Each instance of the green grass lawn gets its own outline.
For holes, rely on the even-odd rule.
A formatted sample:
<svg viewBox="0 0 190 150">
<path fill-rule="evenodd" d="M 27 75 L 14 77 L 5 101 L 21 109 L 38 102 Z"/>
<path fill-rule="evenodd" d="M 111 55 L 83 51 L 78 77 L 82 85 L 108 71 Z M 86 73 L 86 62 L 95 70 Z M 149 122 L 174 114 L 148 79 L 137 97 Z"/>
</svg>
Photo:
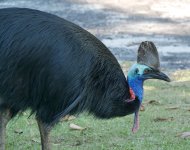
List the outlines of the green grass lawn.
<svg viewBox="0 0 190 150">
<path fill-rule="evenodd" d="M 52 149 L 59 150 L 132 150 L 186 150 L 190 149 L 190 138 L 181 138 L 180 134 L 190 130 L 190 71 L 186 70 L 187 71 L 175 71 L 169 74 L 174 82 L 169 83 L 153 80 L 145 82 L 145 91 L 144 104 L 145 110 L 140 112 L 140 129 L 135 135 L 131 131 L 133 120 L 133 115 L 120 118 L 116 118 L 109 120 L 99 120 L 85 114 L 82 114 L 75 119 L 70 121 L 63 121 L 54 127 L 51 133 Z M 32 117 L 28 118 L 29 113 L 27 112 L 22 115 L 11 120 L 7 127 L 6 146 L 7 150 L 40 150 L 40 137 L 35 119 Z M 87 129 L 82 131 L 72 130 L 69 127 L 70 122 L 86 128 Z M 126 67 L 126 64 L 122 65 Z"/>
</svg>

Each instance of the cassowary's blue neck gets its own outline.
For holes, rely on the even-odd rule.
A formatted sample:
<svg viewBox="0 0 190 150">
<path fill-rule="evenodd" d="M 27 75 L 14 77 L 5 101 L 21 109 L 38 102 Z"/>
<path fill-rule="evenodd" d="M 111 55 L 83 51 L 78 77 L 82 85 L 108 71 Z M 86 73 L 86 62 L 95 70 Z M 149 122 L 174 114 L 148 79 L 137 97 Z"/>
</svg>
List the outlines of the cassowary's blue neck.
<svg viewBox="0 0 190 150">
<path fill-rule="evenodd" d="M 144 94 L 143 85 L 143 80 L 141 80 L 137 78 L 129 78 L 128 76 L 128 83 L 130 87 L 131 87 L 135 94 L 138 98 L 140 101 L 141 103 L 143 99 L 143 92 Z"/>
<path fill-rule="evenodd" d="M 144 77 L 143 79 L 144 71 L 147 69 L 149 69 L 149 67 L 145 65 L 139 64 L 138 63 L 133 65 L 132 66 L 129 70 L 128 73 L 128 78 L 127 76 L 128 83 L 130 87 L 134 92 L 136 96 L 137 96 L 140 101 L 141 103 L 143 99 L 143 91 L 144 93 L 143 87 Z"/>
</svg>

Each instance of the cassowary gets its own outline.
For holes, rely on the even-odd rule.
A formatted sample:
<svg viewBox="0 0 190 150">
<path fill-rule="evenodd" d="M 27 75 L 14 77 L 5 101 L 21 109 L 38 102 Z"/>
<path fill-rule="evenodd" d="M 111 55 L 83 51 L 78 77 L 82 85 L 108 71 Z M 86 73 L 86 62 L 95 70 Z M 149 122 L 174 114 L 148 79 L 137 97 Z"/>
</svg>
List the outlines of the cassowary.
<svg viewBox="0 0 190 150">
<path fill-rule="evenodd" d="M 36 10 L 21 8 L 7 8 L 5 9 L 0 9 L 0 149 L 5 150 L 5 129 L 9 120 L 19 113 L 29 108 L 31 110 L 31 114 L 35 114 L 41 137 L 42 149 L 46 150 L 49 149 L 49 134 L 52 127 L 61 118 L 68 114 L 75 114 L 84 111 L 86 111 L 100 118 L 108 118 L 127 115 L 135 113 L 134 125 L 132 130 L 135 132 L 138 128 L 138 115 L 139 107 L 143 99 L 143 82 L 147 79 L 157 79 L 170 81 L 169 77 L 160 71 L 160 66 L 158 54 L 156 48 L 152 42 L 142 42 L 139 48 L 137 63 L 133 65 L 129 71 L 127 80 L 117 60 L 104 44 L 91 34 L 80 27 L 72 23 L 54 15 Z"/>
</svg>

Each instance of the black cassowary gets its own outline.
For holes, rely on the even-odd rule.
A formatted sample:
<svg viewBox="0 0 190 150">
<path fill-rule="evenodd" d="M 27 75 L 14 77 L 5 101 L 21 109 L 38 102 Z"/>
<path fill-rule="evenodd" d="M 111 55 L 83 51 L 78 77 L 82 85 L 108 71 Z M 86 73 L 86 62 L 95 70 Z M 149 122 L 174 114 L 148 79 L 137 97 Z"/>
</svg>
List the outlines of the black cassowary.
<svg viewBox="0 0 190 150">
<path fill-rule="evenodd" d="M 110 51 L 98 39 L 88 32 L 80 27 L 57 16 L 40 11 L 22 8 L 9 8 L 5 9 L 0 9 L 0 149 L 5 150 L 5 130 L 7 122 L 18 113 L 30 108 L 31 114 L 35 113 L 41 136 L 42 149 L 46 150 L 49 149 L 49 133 L 52 126 L 62 117 L 68 114 L 73 114 L 81 112 L 85 110 L 100 118 L 109 118 L 119 116 L 123 116 L 135 113 L 135 117 L 133 129 L 134 133 L 138 128 L 138 111 L 143 98 L 143 82 L 147 79 L 159 79 L 169 81 L 169 78 L 159 70 L 159 60 L 156 48 L 152 42 L 142 42 L 139 48 L 138 55 L 137 64 L 133 65 L 129 71 L 128 75 L 128 79 L 126 79 L 122 70 L 116 59 Z"/>
</svg>

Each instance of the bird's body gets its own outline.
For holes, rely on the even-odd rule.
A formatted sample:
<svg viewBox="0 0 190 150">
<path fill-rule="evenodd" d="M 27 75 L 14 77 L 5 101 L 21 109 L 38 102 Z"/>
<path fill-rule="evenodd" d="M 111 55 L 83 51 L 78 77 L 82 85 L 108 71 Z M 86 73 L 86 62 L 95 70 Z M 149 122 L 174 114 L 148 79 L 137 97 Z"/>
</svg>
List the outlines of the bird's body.
<svg viewBox="0 0 190 150">
<path fill-rule="evenodd" d="M 68 114 L 78 113 L 85 110 L 101 118 L 109 118 L 119 116 L 124 116 L 138 111 L 142 97 L 138 97 L 138 89 L 134 89 L 134 80 L 130 80 L 131 87 L 135 93 L 136 96 L 134 100 L 127 102 L 131 96 L 129 84 L 125 77 L 123 72 L 118 62 L 111 52 L 98 39 L 88 32 L 80 27 L 72 23 L 54 15 L 35 10 L 15 8 L 9 8 L 5 9 L 0 9 L 0 121 L 3 117 L 5 112 L 8 112 L 10 118 L 15 116 L 18 113 L 30 108 L 32 114 L 36 114 L 41 135 L 43 149 L 49 149 L 48 144 L 44 145 L 48 140 L 49 128 L 62 117 Z M 0 125 L 0 138 L 3 138 L 1 133 L 3 125 Z M 0 139 L 0 150 L 4 146 Z"/>
<path fill-rule="evenodd" d="M 124 75 L 118 62 L 112 54 L 101 42 L 88 32 L 73 24 L 56 16 L 41 12 L 27 9 L 1 9 L 0 14 L 0 84 L 1 106 L 6 106 L 12 110 L 13 115 L 20 111 L 30 108 L 43 122 L 50 123 L 58 119 L 57 116 L 63 112 L 80 96 L 80 100 L 74 105 L 68 113 L 79 112 L 77 111 L 87 110 L 100 117 L 107 118 L 120 115 L 125 115 L 124 109 L 117 109 L 117 103 L 121 102 L 130 97 L 128 90 L 128 85 Z M 92 104 L 98 102 L 98 104 Z"/>
</svg>

